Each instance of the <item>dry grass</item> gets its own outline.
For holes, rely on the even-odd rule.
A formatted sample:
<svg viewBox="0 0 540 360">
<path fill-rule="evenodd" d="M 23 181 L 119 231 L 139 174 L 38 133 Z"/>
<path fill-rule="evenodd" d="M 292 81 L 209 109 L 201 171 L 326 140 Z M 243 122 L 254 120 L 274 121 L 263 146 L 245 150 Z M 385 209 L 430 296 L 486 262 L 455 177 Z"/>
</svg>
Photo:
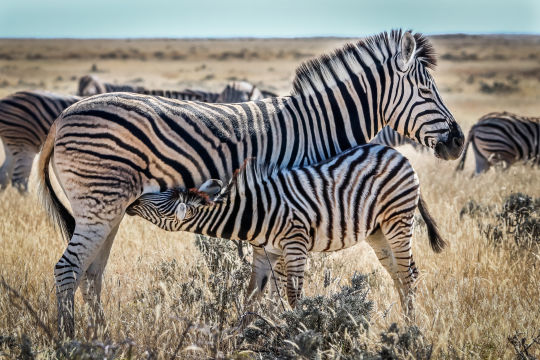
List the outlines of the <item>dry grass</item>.
<svg viewBox="0 0 540 360">
<path fill-rule="evenodd" d="M 494 170 L 471 180 L 471 159 L 464 173 L 454 174 L 455 163 L 439 161 L 428 155 L 404 148 L 420 177 L 424 198 L 450 246 L 438 256 L 430 250 L 424 227 L 416 227 L 413 250 L 421 276 L 418 284 L 417 323 L 427 342 L 433 344 L 434 358 L 463 358 L 494 359 L 515 357 L 515 348 L 508 338 L 517 334 L 531 342 L 540 330 L 540 256 L 538 248 L 517 249 L 509 236 L 497 247 L 489 241 L 479 225 L 494 223 L 496 215 L 487 212 L 478 217 L 459 217 L 460 210 L 471 199 L 499 210 L 505 197 L 516 191 L 540 198 L 540 170 L 518 165 L 505 172 Z M 192 234 L 168 234 L 138 219 L 126 218 L 117 236 L 106 272 L 103 296 L 111 340 L 122 358 L 134 357 L 179 358 L 224 357 L 249 358 L 245 344 L 237 344 L 238 337 L 233 331 L 245 310 L 242 305 L 243 292 L 234 287 L 233 299 L 223 306 L 223 296 L 231 293 L 230 286 L 238 286 L 238 279 L 216 277 L 195 246 Z M 140 78 L 149 86 L 179 87 L 195 85 L 217 89 L 231 76 L 246 78 L 283 94 L 287 93 L 293 69 L 305 54 L 314 54 L 334 46 L 343 40 L 300 41 L 269 40 L 255 45 L 248 41 L 208 42 L 156 41 L 106 42 L 88 45 L 68 42 L 63 50 L 81 57 L 52 58 L 55 42 L 26 43 L 11 61 L 0 58 L 0 72 L 7 82 L 0 90 L 2 96 L 32 83 L 56 91 L 74 91 L 75 83 L 70 77 L 83 75 L 94 63 L 105 72 L 98 74 L 108 80 L 131 80 Z M 539 114 L 538 74 L 540 67 L 537 38 L 436 38 L 436 47 L 440 54 L 456 53 L 477 54 L 475 59 L 443 59 L 435 77 L 451 110 L 466 131 L 483 114 L 491 111 L 506 110 L 528 115 Z M 43 323 L 54 333 L 56 313 L 52 270 L 65 245 L 49 223 L 34 193 L 22 198 L 11 188 L 0 195 L 0 276 L 29 302 Z M 348 282 L 355 272 L 370 274 L 368 299 L 374 303 L 368 332 L 361 335 L 359 341 L 371 350 L 381 346 L 379 334 L 396 322 L 403 327 L 398 297 L 389 276 L 384 272 L 367 245 L 361 244 L 351 249 L 328 255 L 313 255 L 305 289 L 305 295 L 331 295 Z M 55 344 L 38 325 L 21 300 L 3 288 L 0 293 L 0 358 L 17 356 L 22 350 L 8 346 L 24 338 L 39 358 L 54 358 Z M 504 95 L 480 93 L 480 80 L 512 82 L 519 90 Z M 78 340 L 90 340 L 86 312 L 78 293 L 76 301 Z M 144 52 L 147 59 L 103 58 L 99 55 L 131 48 Z M 280 311 L 274 305 L 267 304 L 260 313 L 268 317 Z M 540 344 L 529 347 L 530 354 L 540 358 Z M 187 55 L 181 60 L 171 59 L 174 51 Z M 9 54 L 6 40 L 1 40 L 3 52 Z M 102 355 L 113 350 L 97 346 Z M 243 48 L 251 55 L 239 58 Z M 41 60 L 28 55 L 42 53 Z"/>
</svg>

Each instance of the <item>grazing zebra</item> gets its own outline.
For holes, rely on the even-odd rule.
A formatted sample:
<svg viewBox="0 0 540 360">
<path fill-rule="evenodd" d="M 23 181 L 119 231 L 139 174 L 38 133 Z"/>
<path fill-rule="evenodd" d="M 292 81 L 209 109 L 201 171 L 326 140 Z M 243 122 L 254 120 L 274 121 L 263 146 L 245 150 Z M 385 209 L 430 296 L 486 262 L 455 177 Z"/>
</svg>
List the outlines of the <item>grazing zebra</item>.
<svg viewBox="0 0 540 360">
<path fill-rule="evenodd" d="M 308 252 L 325 252 L 346 249 L 366 239 L 392 278 L 399 293 L 403 309 L 407 313 L 413 308 L 410 300 L 417 271 L 412 256 L 411 242 L 415 211 L 418 205 L 429 230 L 430 244 L 438 253 L 445 245 L 420 196 L 418 178 L 408 160 L 396 150 L 386 146 L 370 144 L 356 147 L 315 165 L 277 171 L 263 169 L 253 161 L 247 161 L 245 167 L 239 170 L 225 188 L 215 196 L 221 182 L 217 180 L 208 180 L 197 190 L 170 189 L 162 192 L 144 194 L 126 209 L 127 215 L 138 215 L 168 231 L 187 231 L 210 236 L 250 242 L 256 252 L 268 253 L 268 262 L 254 263 L 248 294 L 255 289 L 262 291 L 270 278 L 272 269 L 282 255 L 284 261 L 288 301 L 293 308 L 301 292 Z"/>
<path fill-rule="evenodd" d="M 540 118 L 536 117 L 525 117 L 506 112 L 494 112 L 483 116 L 479 120 L 471 129 L 468 135 L 464 152 L 460 160 L 456 170 L 463 170 L 466 158 L 467 151 L 469 144 L 472 144 L 476 162 L 476 175 L 488 170 L 493 164 L 502 163 L 509 166 L 518 161 L 529 161 L 535 164 L 540 164 Z"/>
<path fill-rule="evenodd" d="M 214 104 L 184 101 L 127 93 L 102 94 L 85 99 L 66 109 L 52 127 L 41 154 L 39 166 L 42 198 L 49 212 L 69 240 L 68 246 L 54 269 L 58 303 L 60 330 L 72 337 L 74 331 L 73 304 L 74 292 L 80 283 L 84 298 L 100 322 L 103 315 L 100 300 L 102 276 L 115 235 L 127 207 L 143 194 L 176 187 L 189 188 L 197 186 L 207 179 L 229 179 L 246 158 L 254 157 L 257 163 L 280 169 L 317 163 L 372 139 L 380 129 L 387 125 L 433 149 L 436 157 L 455 160 L 461 154 L 464 138 L 460 128 L 442 101 L 428 68 L 435 65 L 434 50 L 424 35 L 395 30 L 365 39 L 304 63 L 297 71 L 292 95 L 236 104 Z M 51 164 L 73 211 L 71 215 L 51 188 L 48 168 Z"/>
<path fill-rule="evenodd" d="M 62 95 L 41 91 L 21 91 L 0 99 L 0 138 L 3 145 L 5 157 L 4 163 L 0 168 L 0 191 L 5 189 L 10 182 L 21 193 L 26 193 L 28 189 L 28 181 L 34 158 L 44 141 L 53 122 L 65 108 L 80 100 L 80 97 Z"/>
<path fill-rule="evenodd" d="M 212 103 L 232 103 L 259 100 L 268 97 L 275 97 L 276 95 L 270 92 L 261 90 L 251 83 L 244 81 L 234 81 L 228 84 L 221 93 L 187 89 L 182 91 L 160 90 L 150 90 L 139 86 L 121 85 L 117 85 L 100 81 L 98 78 L 92 75 L 86 75 L 80 78 L 78 93 L 81 96 L 90 96 L 98 94 L 114 92 L 128 92 L 165 97 L 182 100 L 196 101 Z"/>
<path fill-rule="evenodd" d="M 398 132 L 387 126 L 386 126 L 376 135 L 374 139 L 369 142 L 375 144 L 379 144 L 388 146 L 392 147 L 396 147 L 404 145 L 409 145 L 413 146 L 417 150 L 423 150 L 426 148 L 419 143 L 414 141 L 399 134 Z"/>
</svg>

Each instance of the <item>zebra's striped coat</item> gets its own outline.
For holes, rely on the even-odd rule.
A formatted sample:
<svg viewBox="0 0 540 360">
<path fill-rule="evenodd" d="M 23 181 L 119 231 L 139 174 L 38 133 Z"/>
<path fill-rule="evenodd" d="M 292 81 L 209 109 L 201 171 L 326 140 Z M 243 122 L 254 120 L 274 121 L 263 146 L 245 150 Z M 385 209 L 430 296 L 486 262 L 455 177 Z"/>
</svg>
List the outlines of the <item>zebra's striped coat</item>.
<svg viewBox="0 0 540 360">
<path fill-rule="evenodd" d="M 212 103 L 230 103 L 260 100 L 269 97 L 274 97 L 277 95 L 270 92 L 260 90 L 254 85 L 246 81 L 235 81 L 228 83 L 222 92 L 215 92 L 187 89 L 181 91 L 169 90 L 153 90 L 138 86 L 111 84 L 113 83 L 103 82 L 93 75 L 85 75 L 79 79 L 78 95 L 83 96 L 91 96 L 99 94 L 115 92 L 127 92 L 164 97 L 181 100 L 196 101 Z"/>
<path fill-rule="evenodd" d="M 386 126 L 376 135 L 374 139 L 370 141 L 370 143 L 384 145 L 392 147 L 396 147 L 404 145 L 409 145 L 413 147 L 417 150 L 424 150 L 425 148 L 419 143 L 412 140 L 401 135 L 390 127 Z"/>
<path fill-rule="evenodd" d="M 423 35 L 395 31 L 374 36 L 303 64 L 297 71 L 293 95 L 237 104 L 206 104 L 123 93 L 100 95 L 86 99 L 67 109 L 53 126 L 39 159 L 43 198 L 50 212 L 70 239 L 68 247 L 55 267 L 60 322 L 69 336 L 73 331 L 73 295 L 79 283 L 83 279 L 83 295 L 88 300 L 98 298 L 103 270 L 116 232 L 127 207 L 142 194 L 176 187 L 191 188 L 210 178 L 227 180 L 246 158 L 254 157 L 257 163 L 282 169 L 321 162 L 359 144 L 366 144 L 383 127 L 387 125 L 435 150 L 435 155 L 444 159 L 458 158 L 463 148 L 463 134 L 438 94 L 434 81 L 427 69 L 435 64 L 432 47 Z M 50 161 L 73 209 L 73 217 L 60 202 L 50 185 L 48 169 Z M 99 264 L 92 263 L 93 259 L 100 259 Z M 99 283 L 90 288 L 87 283 Z"/>
<path fill-rule="evenodd" d="M 493 165 L 500 163 L 509 166 L 516 162 L 521 161 L 530 162 L 537 165 L 540 164 L 540 118 L 536 117 L 527 117 L 505 112 L 494 112 L 485 115 L 473 126 L 469 132 L 464 152 L 456 170 L 463 170 L 468 146 L 472 145 L 475 157 L 476 165 L 475 174 L 479 174 L 487 170 Z"/>
<path fill-rule="evenodd" d="M 0 190 L 4 190 L 9 182 L 23 194 L 28 190 L 28 180 L 35 155 L 38 153 L 51 125 L 65 108 L 80 100 L 80 97 L 63 95 L 42 91 L 21 91 L 0 99 L 0 138 L 4 148 L 5 159 L 0 169 Z"/>
<path fill-rule="evenodd" d="M 249 241 L 259 253 L 264 249 L 276 263 L 279 256 L 283 256 L 287 277 L 287 292 L 290 305 L 294 306 L 302 287 L 308 252 L 324 252 L 342 250 L 365 240 L 372 246 L 382 263 L 394 280 L 401 297 L 404 310 L 410 309 L 413 304 L 407 304 L 417 272 L 412 256 L 411 243 L 415 211 L 420 197 L 418 178 L 408 160 L 395 149 L 379 145 L 364 145 L 349 150 L 319 164 L 286 170 L 263 170 L 251 160 L 238 172 L 221 193 L 212 199 L 203 189 L 187 191 L 180 189 L 171 189 L 164 192 L 145 194 L 135 201 L 127 210 L 128 215 L 138 215 L 169 231 L 187 231 L 215 237 Z M 257 287 L 261 291 L 269 278 L 266 264 L 255 263 L 250 287 Z M 444 244 L 438 235 L 431 239 L 435 249 L 440 250 Z M 432 229 L 436 229 L 428 214 L 426 218 Z"/>
</svg>

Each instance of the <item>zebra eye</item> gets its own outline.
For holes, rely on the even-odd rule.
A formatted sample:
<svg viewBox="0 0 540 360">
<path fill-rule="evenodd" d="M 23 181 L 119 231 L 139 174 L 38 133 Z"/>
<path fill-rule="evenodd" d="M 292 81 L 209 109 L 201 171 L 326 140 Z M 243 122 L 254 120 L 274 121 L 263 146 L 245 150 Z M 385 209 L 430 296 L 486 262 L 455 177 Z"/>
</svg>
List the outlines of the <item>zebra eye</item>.
<svg viewBox="0 0 540 360">
<path fill-rule="evenodd" d="M 421 96 L 430 96 L 431 94 L 431 90 L 428 88 L 426 88 L 420 87 L 418 90 Z"/>
</svg>

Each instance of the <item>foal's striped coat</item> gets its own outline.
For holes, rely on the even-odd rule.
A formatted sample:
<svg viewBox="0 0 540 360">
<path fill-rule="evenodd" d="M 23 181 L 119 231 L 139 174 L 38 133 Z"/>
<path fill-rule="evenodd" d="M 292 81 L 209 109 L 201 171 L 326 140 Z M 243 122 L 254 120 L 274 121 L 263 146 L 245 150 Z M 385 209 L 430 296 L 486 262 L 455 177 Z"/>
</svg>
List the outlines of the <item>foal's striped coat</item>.
<svg viewBox="0 0 540 360">
<path fill-rule="evenodd" d="M 321 163 L 287 170 L 263 170 L 252 161 L 248 162 L 216 197 L 208 184 L 220 184 L 219 180 L 208 181 L 197 190 L 172 189 L 143 195 L 128 208 L 127 214 L 140 216 L 168 231 L 182 230 L 227 239 L 249 241 L 258 252 L 266 250 L 273 267 L 283 255 L 287 279 L 287 294 L 290 305 L 294 307 L 302 288 L 308 252 L 324 252 L 342 250 L 365 240 L 372 246 L 382 264 L 393 278 L 405 311 L 413 309 L 410 301 L 417 272 L 413 259 L 411 245 L 415 211 L 418 205 L 428 227 L 431 245 L 436 252 L 445 245 L 420 197 L 418 178 L 408 160 L 395 149 L 378 145 L 365 145 L 354 148 Z M 262 291 L 269 279 L 271 268 L 264 262 L 254 262 L 250 292 L 256 288 Z"/>
</svg>

